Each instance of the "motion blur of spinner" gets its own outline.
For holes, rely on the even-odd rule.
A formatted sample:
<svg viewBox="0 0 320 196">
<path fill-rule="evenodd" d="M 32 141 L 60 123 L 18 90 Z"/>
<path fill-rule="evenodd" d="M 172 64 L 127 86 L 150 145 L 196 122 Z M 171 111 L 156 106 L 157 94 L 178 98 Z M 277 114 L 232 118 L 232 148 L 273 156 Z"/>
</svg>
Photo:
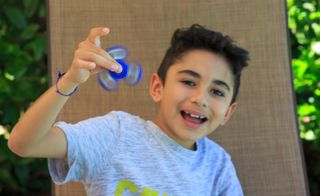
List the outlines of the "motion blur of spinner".
<svg viewBox="0 0 320 196">
<path fill-rule="evenodd" d="M 100 84 L 105 90 L 110 91 L 114 91 L 118 89 L 119 83 L 122 78 L 128 86 L 133 86 L 137 85 L 141 80 L 142 76 L 142 68 L 140 64 L 136 62 L 131 63 L 127 63 L 128 57 L 128 50 L 126 47 L 122 46 L 114 46 L 106 50 L 122 67 L 122 71 L 119 73 L 114 72 L 110 71 L 100 72 L 97 76 L 98 80 Z"/>
</svg>

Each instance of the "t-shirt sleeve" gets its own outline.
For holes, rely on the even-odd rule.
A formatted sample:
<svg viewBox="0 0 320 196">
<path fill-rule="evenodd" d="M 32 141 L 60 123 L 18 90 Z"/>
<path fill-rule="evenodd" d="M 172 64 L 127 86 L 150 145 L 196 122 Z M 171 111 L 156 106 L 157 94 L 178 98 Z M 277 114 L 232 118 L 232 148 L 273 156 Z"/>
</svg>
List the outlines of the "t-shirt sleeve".
<svg viewBox="0 0 320 196">
<path fill-rule="evenodd" d="M 99 173 L 100 170 L 107 167 L 109 163 L 116 146 L 116 144 L 120 134 L 117 130 L 119 130 L 119 121 L 115 112 L 112 112 L 107 115 L 88 119 L 75 124 L 68 124 L 64 122 L 59 122 L 54 125 L 62 129 L 67 139 L 67 158 L 63 159 L 48 159 L 49 171 L 53 181 L 57 184 L 63 184 L 72 181 L 81 181 L 88 182 L 94 176 Z"/>
<path fill-rule="evenodd" d="M 219 196 L 243 196 L 243 191 L 241 185 L 237 176 L 236 170 L 232 162 L 231 163 L 231 159 L 228 155 L 228 157 L 226 157 L 225 167 L 223 168 L 222 177 L 220 180 L 219 186 L 221 191 L 220 190 Z"/>
</svg>

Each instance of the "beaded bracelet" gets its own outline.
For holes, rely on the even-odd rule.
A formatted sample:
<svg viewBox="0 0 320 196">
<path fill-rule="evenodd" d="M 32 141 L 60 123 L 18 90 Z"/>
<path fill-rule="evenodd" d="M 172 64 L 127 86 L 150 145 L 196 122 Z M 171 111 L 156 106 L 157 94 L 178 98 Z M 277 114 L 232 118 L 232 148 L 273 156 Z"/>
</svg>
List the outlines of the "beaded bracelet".
<svg viewBox="0 0 320 196">
<path fill-rule="evenodd" d="M 61 95 L 64 96 L 72 96 L 78 89 L 78 87 L 75 88 L 71 93 L 67 94 L 65 94 L 59 91 L 58 87 L 58 83 L 60 79 L 65 73 L 63 72 L 64 73 L 58 72 L 58 74 L 56 82 L 56 92 Z"/>
</svg>

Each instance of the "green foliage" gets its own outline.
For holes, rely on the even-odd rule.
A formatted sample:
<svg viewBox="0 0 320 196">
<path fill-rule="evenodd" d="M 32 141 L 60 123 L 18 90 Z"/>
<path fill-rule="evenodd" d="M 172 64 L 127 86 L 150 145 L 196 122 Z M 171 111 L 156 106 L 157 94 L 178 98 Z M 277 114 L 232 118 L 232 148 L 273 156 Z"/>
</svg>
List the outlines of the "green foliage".
<svg viewBox="0 0 320 196">
<path fill-rule="evenodd" d="M 303 145 L 305 153 L 310 190 L 312 195 L 320 195 L 320 189 L 319 185 L 320 179 L 320 2 L 317 0 L 287 0 L 288 5 L 289 25 L 291 39 L 292 57 L 292 62 L 294 78 L 294 87 L 296 92 L 297 104 L 297 110 L 300 130 L 303 141 Z"/>
<path fill-rule="evenodd" d="M 23 159 L 16 156 L 8 150 L 7 143 L 9 133 L 17 122 L 20 116 L 38 96 L 43 93 L 48 86 L 47 71 L 47 59 L 46 10 L 46 1 L 34 0 L 26 0 L 22 1 L 14 0 L 0 0 L 0 99 L 0 195 L 35 195 L 36 192 L 46 193 L 50 193 L 50 180 L 47 169 L 47 164 L 45 159 Z"/>
</svg>

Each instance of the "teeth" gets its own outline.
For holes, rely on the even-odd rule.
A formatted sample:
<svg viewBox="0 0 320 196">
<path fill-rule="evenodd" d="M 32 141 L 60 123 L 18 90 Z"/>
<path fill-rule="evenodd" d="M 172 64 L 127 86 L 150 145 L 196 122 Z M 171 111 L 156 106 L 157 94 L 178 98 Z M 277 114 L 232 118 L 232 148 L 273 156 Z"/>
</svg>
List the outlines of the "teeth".
<svg viewBox="0 0 320 196">
<path fill-rule="evenodd" d="M 201 116 L 189 113 L 190 112 L 185 112 L 185 113 L 194 118 L 203 119 L 206 117 L 202 116 Z"/>
<path fill-rule="evenodd" d="M 194 114 L 190 114 L 190 116 L 196 118 L 200 118 L 200 116 Z"/>
</svg>

